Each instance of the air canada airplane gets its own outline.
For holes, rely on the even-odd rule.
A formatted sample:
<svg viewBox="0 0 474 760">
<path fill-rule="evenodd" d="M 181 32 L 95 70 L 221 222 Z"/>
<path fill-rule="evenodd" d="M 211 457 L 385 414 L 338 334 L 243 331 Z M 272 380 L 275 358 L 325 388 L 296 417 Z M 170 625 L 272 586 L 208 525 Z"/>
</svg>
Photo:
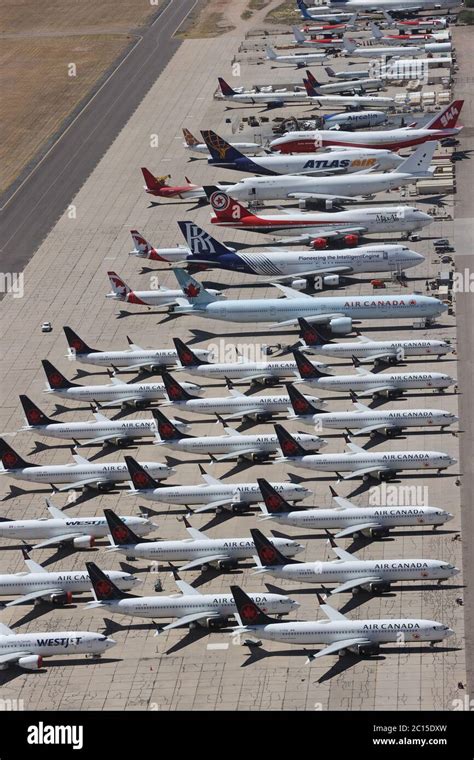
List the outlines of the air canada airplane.
<svg viewBox="0 0 474 760">
<path fill-rule="evenodd" d="M 236 567 L 240 560 L 252 557 L 255 552 L 255 547 L 251 538 L 209 538 L 205 533 L 190 527 L 185 517 L 184 521 L 190 536 L 187 540 L 142 540 L 110 509 L 104 510 L 109 526 L 110 551 L 125 553 L 130 559 L 149 559 L 165 563 L 181 561 L 186 563 L 180 566 L 180 570 L 201 568 L 202 573 L 211 566 L 227 571 Z M 291 556 L 303 550 L 303 546 L 295 541 L 284 538 L 273 538 L 272 543 L 286 556 Z"/>
<path fill-rule="evenodd" d="M 291 463 L 293 466 L 321 471 L 346 472 L 340 479 L 345 480 L 356 478 L 386 480 L 393 478 L 398 472 L 406 470 L 417 470 L 436 469 L 438 474 L 443 470 L 455 464 L 457 460 L 444 452 L 408 450 L 400 451 L 369 451 L 347 440 L 348 453 L 319 454 L 306 454 L 304 450 L 291 434 L 280 425 L 275 425 L 275 430 L 278 436 L 283 456 L 278 461 Z"/>
<path fill-rule="evenodd" d="M 417 530 L 421 527 L 431 525 L 434 531 L 438 525 L 442 525 L 453 518 L 453 514 L 442 509 L 429 506 L 412 506 L 398 505 L 369 507 L 359 506 L 338 495 L 331 485 L 330 492 L 337 506 L 333 508 L 299 508 L 289 504 L 265 479 L 261 478 L 257 480 L 265 503 L 260 506 L 262 514 L 261 520 L 295 527 L 301 529 L 337 530 L 336 539 L 354 536 L 369 537 L 373 539 L 385 538 L 393 528 L 402 527 L 412 528 Z"/>
<path fill-rule="evenodd" d="M 26 633 L 18 633 L 0 622 L 0 669 L 4 669 L 10 665 L 16 665 L 24 669 L 34 671 L 42 669 L 44 657 L 71 655 L 76 657 L 80 654 L 92 655 L 98 657 L 117 643 L 103 634 L 81 631 L 62 631 L 50 630 L 46 632 Z"/>
<path fill-rule="evenodd" d="M 0 596 L 17 597 L 2 606 L 9 607 L 32 602 L 36 603 L 45 602 L 60 606 L 70 604 L 76 594 L 90 592 L 90 580 L 87 572 L 80 570 L 66 570 L 50 572 L 41 565 L 31 559 L 24 548 L 23 555 L 29 572 L 22 572 L 14 574 L 0 574 Z M 122 591 L 128 591 L 140 581 L 131 574 L 121 571 L 110 570 L 106 572 L 106 577 L 115 584 Z"/>
<path fill-rule="evenodd" d="M 326 603 L 321 595 L 317 594 L 320 608 L 329 620 L 322 621 L 306 621 L 280 622 L 264 613 L 238 586 L 230 586 L 238 611 L 236 615 L 240 625 L 234 629 L 232 635 L 237 633 L 250 634 L 264 639 L 302 646 L 310 644 L 324 644 L 323 649 L 309 655 L 307 664 L 320 657 L 337 653 L 341 657 L 350 652 L 362 656 L 377 654 L 381 644 L 403 642 L 407 644 L 412 642 L 429 641 L 433 644 L 455 634 L 451 628 L 436 621 L 420 619 L 390 618 L 349 620 L 346 616 Z"/>
<path fill-rule="evenodd" d="M 354 594 L 362 590 L 378 594 L 389 591 L 392 583 L 403 581 L 442 581 L 452 577 L 460 572 L 453 564 L 439 560 L 412 558 L 401 558 L 377 560 L 362 560 L 350 553 L 339 548 L 330 534 L 329 542 L 337 559 L 333 561 L 324 561 L 304 562 L 294 559 L 288 559 L 282 555 L 277 550 L 257 528 L 250 530 L 258 555 L 258 563 L 255 574 L 269 574 L 277 578 L 293 581 L 315 583 L 322 587 L 334 583 L 340 584 L 331 590 L 331 595 L 350 591 Z"/>
<path fill-rule="evenodd" d="M 73 454 L 74 464 L 60 465 L 38 465 L 25 461 L 4 439 L 0 438 L 0 457 L 3 467 L 0 471 L 0 475 L 6 475 L 16 480 L 51 485 L 58 491 L 83 488 L 93 488 L 99 490 L 110 490 L 115 484 L 130 479 L 125 462 L 91 462 L 87 459 L 77 454 Z M 142 462 L 141 466 L 155 478 L 159 480 L 170 477 L 175 472 L 174 468 L 155 462 Z M 64 484 L 59 489 L 55 486 L 60 483 Z"/>
<path fill-rule="evenodd" d="M 172 622 L 158 627 L 157 634 L 173 629 L 188 626 L 192 628 L 199 626 L 213 630 L 227 626 L 230 618 L 234 616 L 236 609 L 232 594 L 203 594 L 197 589 L 180 579 L 178 574 L 174 571 L 176 585 L 181 593 L 172 595 L 138 596 L 124 593 L 95 563 L 87 562 L 86 566 L 89 574 L 95 600 L 86 605 L 85 609 L 98 608 L 103 613 L 154 619 L 177 618 Z M 265 592 L 250 594 L 250 598 L 262 607 L 266 612 L 280 616 L 298 608 L 299 604 L 286 596 Z"/>
</svg>

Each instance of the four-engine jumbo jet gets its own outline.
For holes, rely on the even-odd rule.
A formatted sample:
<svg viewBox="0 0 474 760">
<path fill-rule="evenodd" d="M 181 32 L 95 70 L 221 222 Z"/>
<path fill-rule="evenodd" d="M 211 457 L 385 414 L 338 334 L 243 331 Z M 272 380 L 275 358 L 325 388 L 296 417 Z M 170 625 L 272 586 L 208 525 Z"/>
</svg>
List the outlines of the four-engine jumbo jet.
<svg viewBox="0 0 474 760">
<path fill-rule="evenodd" d="M 81 456 L 73 453 L 74 464 L 60 465 L 38 465 L 25 461 L 4 439 L 0 438 L 0 457 L 3 467 L 0 471 L 0 475 L 7 475 L 13 479 L 54 486 L 59 483 L 66 484 L 54 490 L 65 491 L 70 489 L 91 488 L 99 490 L 110 490 L 115 484 L 130 479 L 125 462 L 92 462 Z M 174 469 L 166 465 L 154 462 L 142 462 L 141 466 L 155 478 L 159 480 L 167 478 L 176 473 Z"/>
<path fill-rule="evenodd" d="M 84 364 L 88 364 L 100 367 L 114 367 L 121 368 L 126 371 L 145 370 L 152 372 L 160 372 L 163 368 L 174 366 L 177 361 L 177 354 L 175 349 L 144 349 L 135 343 L 127 336 L 127 340 L 129 344 L 129 349 L 120 351 L 103 351 L 92 348 L 81 339 L 78 334 L 67 326 L 63 327 L 69 348 L 67 357 L 72 361 Z M 195 354 L 203 360 L 209 358 L 209 351 L 204 349 L 194 349 Z"/>
<path fill-rule="evenodd" d="M 240 624 L 233 632 L 256 636 L 263 639 L 301 646 L 312 644 L 325 644 L 324 648 L 308 656 L 307 664 L 311 663 L 315 658 L 337 653 L 341 656 L 348 652 L 363 656 L 377 654 L 382 643 L 399 642 L 402 635 L 404 643 L 427 641 L 434 643 L 454 634 L 452 629 L 436 621 L 412 618 L 364 619 L 350 620 L 343 614 L 324 602 L 322 597 L 317 594 L 321 610 L 329 620 L 322 621 L 297 621 L 282 623 L 267 615 L 237 586 L 230 586 L 238 610 L 236 616 Z"/>
<path fill-rule="evenodd" d="M 350 431 L 351 435 L 369 435 L 382 434 L 388 437 L 397 436 L 404 428 L 421 427 L 434 427 L 439 426 L 442 430 L 458 421 L 457 416 L 445 410 L 425 408 L 401 409 L 386 410 L 382 408 L 373 409 L 359 402 L 354 392 L 350 394 L 355 406 L 353 411 L 326 412 L 313 404 L 292 384 L 287 384 L 287 388 L 293 412 L 289 414 L 289 419 L 295 419 L 309 425 L 313 425 L 318 429 L 341 429 Z"/>
<path fill-rule="evenodd" d="M 444 452 L 411 450 L 399 451 L 369 451 L 347 440 L 348 452 L 328 454 L 307 454 L 293 436 L 280 425 L 275 426 L 283 456 L 275 461 L 287 462 L 296 467 L 334 472 L 343 480 L 358 478 L 365 480 L 372 478 L 383 481 L 391 479 L 399 472 L 406 470 L 419 470 L 436 469 L 438 474 L 443 470 L 455 464 L 457 460 Z M 339 476 L 339 472 L 348 472 L 343 476 Z"/>
<path fill-rule="evenodd" d="M 5 518 L 0 518 L 0 538 L 19 539 L 27 542 L 38 539 L 45 539 L 31 548 L 35 549 L 61 545 L 69 545 L 76 549 L 87 549 L 93 547 L 97 538 L 102 538 L 108 535 L 108 526 L 104 517 L 72 517 L 62 512 L 46 498 L 46 503 L 52 519 L 9 520 Z M 156 526 L 147 518 L 131 516 L 126 516 L 121 518 L 124 524 L 131 526 L 137 534 L 143 536 L 153 530 Z"/>
<path fill-rule="evenodd" d="M 126 457 L 126 461 L 132 483 L 131 494 L 149 500 L 169 504 L 204 505 L 193 511 L 197 513 L 213 510 L 220 512 L 226 510 L 236 513 L 247 511 L 251 505 L 260 502 L 262 495 L 256 482 L 223 482 L 207 474 L 200 468 L 204 483 L 197 485 L 162 486 L 155 480 L 131 457 Z M 276 491 L 284 494 L 287 500 L 296 502 L 307 498 L 311 492 L 303 486 L 286 481 L 272 484 Z"/>
<path fill-rule="evenodd" d="M 431 525 L 434 531 L 438 525 L 442 525 L 453 518 L 453 514 L 439 508 L 428 506 L 404 506 L 400 505 L 369 507 L 359 507 L 348 500 L 338 496 L 334 488 L 330 486 L 331 495 L 338 506 L 335 508 L 298 508 L 291 505 L 261 477 L 258 482 L 265 504 L 260 506 L 263 515 L 261 519 L 295 527 L 301 529 L 317 529 L 322 530 L 337 529 L 336 539 L 358 535 L 375 539 L 380 539 L 387 536 L 392 528 L 401 527 L 410 527 L 417 530 L 421 527 Z"/>
<path fill-rule="evenodd" d="M 193 278 L 189 276 L 181 269 L 174 269 L 175 275 L 186 290 L 190 305 L 177 307 L 177 314 L 196 314 L 207 318 L 238 323 L 271 323 L 271 328 L 275 328 L 293 325 L 302 317 L 311 323 L 327 324 L 335 333 L 346 334 L 352 331 L 354 319 L 408 319 L 421 318 L 430 320 L 446 311 L 447 306 L 436 298 L 415 294 L 396 296 L 343 296 L 327 297 L 306 295 L 283 285 L 275 284 L 287 297 L 278 299 L 248 299 L 217 301 Z"/>
<path fill-rule="evenodd" d="M 336 11 L 340 12 L 344 11 L 348 14 L 363 12 L 380 12 L 387 11 L 390 13 L 400 13 L 405 12 L 406 15 L 423 11 L 430 10 L 451 9 L 459 6 L 458 0 L 330 0 L 327 4 L 313 7 L 308 9 L 304 1 L 298 0 L 298 6 L 301 12 L 303 10 L 302 6 L 305 5 L 310 19 L 314 19 L 314 15 L 310 15 L 314 10 L 316 14 L 332 14 Z"/>
<path fill-rule="evenodd" d="M 150 559 L 160 563 L 182 561 L 186 563 L 180 566 L 180 570 L 186 570 L 200 568 L 202 572 L 213 566 L 225 571 L 235 568 L 240 560 L 251 558 L 255 553 L 255 547 L 252 539 L 247 537 L 210 538 L 204 533 L 190 526 L 184 518 L 190 538 L 183 540 L 143 540 L 132 530 L 110 509 L 104 510 L 109 526 L 109 537 L 111 545 L 107 551 L 115 551 L 126 554 L 131 559 Z M 276 546 L 284 556 L 291 557 L 303 550 L 303 546 L 296 541 L 284 538 L 272 538 L 272 545 Z"/>
<path fill-rule="evenodd" d="M 431 163 L 438 142 L 431 141 L 419 147 L 395 169 L 388 172 L 364 172 L 341 176 L 308 177 L 289 174 L 277 177 L 246 177 L 225 189 L 233 199 L 240 201 L 258 201 L 295 199 L 299 200 L 324 199 L 339 201 L 391 190 L 414 183 L 419 179 L 431 177 L 434 170 Z"/>
<path fill-rule="evenodd" d="M 163 382 L 151 383 L 136 382 L 132 383 L 127 383 L 116 377 L 112 377 L 109 385 L 83 385 L 69 381 L 47 360 L 42 360 L 42 365 L 47 378 L 47 383 L 45 393 L 50 393 L 70 400 L 93 403 L 100 402 L 103 407 L 124 406 L 146 407 L 152 401 L 166 397 L 166 390 Z M 185 389 L 194 393 L 201 393 L 201 387 L 192 383 L 182 383 Z"/>
<path fill-rule="evenodd" d="M 181 433 L 165 416 L 161 411 L 157 410 L 154 414 L 157 422 L 158 431 L 156 444 L 168 447 L 176 451 L 203 455 L 210 455 L 213 461 L 225 461 L 235 459 L 249 459 L 254 462 L 264 460 L 279 450 L 279 443 L 276 435 L 267 433 L 253 434 L 243 434 L 224 424 L 225 435 L 215 436 L 195 436 Z M 295 437 L 307 451 L 317 450 L 326 445 L 326 441 L 318 436 L 301 433 L 296 433 Z"/>
<path fill-rule="evenodd" d="M 339 548 L 330 534 L 329 542 L 338 559 L 331 561 L 322 561 L 304 562 L 294 559 L 288 559 L 282 555 L 278 551 L 257 528 L 250 530 L 258 555 L 258 565 L 254 574 L 269 574 L 277 578 L 299 582 L 316 583 L 323 587 L 327 584 L 336 583 L 340 584 L 330 591 L 332 595 L 349 591 L 356 593 L 362 590 L 377 594 L 389 591 L 392 583 L 403 581 L 442 581 L 457 575 L 460 571 L 452 564 L 440 560 L 411 558 L 401 558 L 377 560 L 362 560 L 350 553 Z"/>
<path fill-rule="evenodd" d="M 87 572 L 82 570 L 65 570 L 50 572 L 41 565 L 30 559 L 27 551 L 23 549 L 23 555 L 29 572 L 23 572 L 0 575 L 0 596 L 18 597 L 9 602 L 0 604 L 0 606 L 9 607 L 31 602 L 47 602 L 53 605 L 61 606 L 70 604 L 76 594 L 90 592 L 90 580 Z M 128 591 L 140 581 L 131 574 L 122 571 L 108 570 L 105 576 L 108 580 L 113 582 L 121 591 Z"/>
<path fill-rule="evenodd" d="M 331 150 L 320 153 L 314 153 L 316 145 L 306 154 L 289 155 L 285 154 L 278 154 L 250 157 L 244 155 L 218 135 L 211 130 L 206 130 L 201 133 L 208 147 L 210 155 L 208 163 L 217 167 L 261 175 L 275 176 L 293 174 L 313 176 L 352 173 L 372 169 L 383 171 L 397 168 L 405 160 L 397 154 L 389 150 L 365 149 L 351 149 Z"/>
<path fill-rule="evenodd" d="M 185 298 L 184 293 L 180 290 L 172 290 L 162 287 L 154 290 L 146 291 L 134 291 L 114 272 L 108 271 L 108 277 L 113 291 L 105 296 L 116 301 L 129 303 L 137 305 L 162 307 L 160 306 L 172 306 Z M 221 295 L 219 291 L 212 291 L 217 298 Z"/>
<path fill-rule="evenodd" d="M 421 128 L 416 126 L 416 122 L 409 126 L 396 129 L 369 131 L 350 132 L 341 130 L 314 130 L 302 132 L 289 132 L 269 143 L 271 150 L 283 153 L 307 153 L 313 151 L 316 145 L 320 148 L 332 146 L 339 147 L 388 149 L 395 151 L 429 141 L 440 140 L 457 135 L 462 130 L 456 126 L 463 104 L 464 100 L 455 100 L 436 114 Z"/>
<path fill-rule="evenodd" d="M 172 595 L 136 596 L 124 593 L 95 563 L 87 562 L 86 566 L 89 574 L 95 600 L 87 604 L 85 609 L 99 608 L 102 613 L 154 619 L 177 618 L 172 622 L 158 627 L 157 633 L 188 626 L 192 628 L 198 626 L 214 630 L 228 626 L 230 618 L 235 615 L 236 607 L 231 594 L 202 593 L 191 585 L 181 580 L 175 571 L 175 582 L 182 594 Z M 286 614 L 299 607 L 298 603 L 286 596 L 265 592 L 250 595 L 253 601 L 261 606 L 264 611 L 280 616 Z"/>
<path fill-rule="evenodd" d="M 33 671 L 40 670 L 43 664 L 43 658 L 54 656 L 76 656 L 80 654 L 91 655 L 98 657 L 117 643 L 114 640 L 100 633 L 81 631 L 62 631 L 50 630 L 46 632 L 24 633 L 17 633 L 4 624 L 0 622 L 0 669 L 4 669 L 11 665 L 16 665 L 24 669 Z"/>
</svg>

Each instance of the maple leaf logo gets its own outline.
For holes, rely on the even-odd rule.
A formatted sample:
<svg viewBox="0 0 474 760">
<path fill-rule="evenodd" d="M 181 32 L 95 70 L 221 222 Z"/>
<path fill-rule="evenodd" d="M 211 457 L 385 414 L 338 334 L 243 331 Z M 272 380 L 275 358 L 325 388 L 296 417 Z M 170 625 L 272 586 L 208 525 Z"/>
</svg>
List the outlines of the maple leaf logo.
<svg viewBox="0 0 474 760">
<path fill-rule="evenodd" d="M 84 346 L 84 343 L 79 339 L 74 339 L 71 344 L 71 347 L 78 351 L 82 350 Z"/>
<path fill-rule="evenodd" d="M 190 284 L 183 288 L 183 293 L 184 292 L 186 296 L 191 297 L 189 298 L 197 297 L 201 291 L 201 288 L 197 286 L 193 283 L 190 283 Z"/>
<path fill-rule="evenodd" d="M 303 331 L 303 336 L 304 340 L 308 343 L 315 343 L 317 340 L 317 335 L 315 331 L 310 329 L 305 329 L 304 333 Z"/>
<path fill-rule="evenodd" d="M 274 510 L 278 509 L 282 501 L 280 497 L 280 496 L 273 494 L 267 497 L 267 502 L 266 502 L 269 509 Z"/>
<path fill-rule="evenodd" d="M 146 485 L 148 481 L 148 477 L 145 473 L 141 472 L 137 472 L 136 474 L 135 472 L 134 479 L 135 483 L 141 486 L 142 486 Z"/>
<path fill-rule="evenodd" d="M 112 534 L 115 540 L 120 541 L 118 542 L 123 541 L 127 539 L 128 537 L 128 531 L 125 527 L 119 526 L 118 526 L 113 529 Z"/>
<path fill-rule="evenodd" d="M 15 465 L 18 459 L 16 455 L 12 452 L 8 452 L 3 455 L 3 462 L 9 467 L 11 467 Z"/>
<path fill-rule="evenodd" d="M 159 427 L 159 431 L 161 436 L 167 438 L 165 437 L 170 437 L 173 435 L 174 429 L 173 431 L 173 426 L 169 423 L 161 423 Z"/>
<path fill-rule="evenodd" d="M 193 357 L 191 353 L 187 351 L 183 351 L 181 354 L 181 357 L 184 362 L 190 363 L 193 361 Z"/>
<path fill-rule="evenodd" d="M 283 443 L 282 448 L 284 454 L 293 454 L 297 450 L 297 446 L 294 442 L 289 440 L 285 440 Z"/>
<path fill-rule="evenodd" d="M 262 559 L 266 562 L 271 562 L 275 559 L 276 555 L 276 550 L 272 547 L 265 547 L 260 551 Z"/>
<path fill-rule="evenodd" d="M 49 377 L 49 382 L 51 386 L 56 387 L 60 386 L 62 382 L 61 374 L 57 373 L 51 373 Z"/>
<path fill-rule="evenodd" d="M 247 604 L 242 607 L 241 612 L 241 617 L 243 618 L 244 622 L 249 621 L 247 622 L 251 622 L 258 617 L 258 612 L 256 607 L 252 604 Z"/>
<path fill-rule="evenodd" d="M 306 410 L 308 405 L 307 406 L 307 402 L 303 399 L 299 398 L 295 400 L 294 405 L 295 409 L 300 412 L 302 412 Z"/>
<path fill-rule="evenodd" d="M 32 423 L 36 423 L 40 421 L 41 417 L 41 416 L 40 412 L 36 409 L 32 409 L 28 411 L 28 416 L 27 414 L 28 421 Z"/>
<path fill-rule="evenodd" d="M 180 389 L 176 386 L 174 385 L 169 388 L 168 393 L 170 397 L 175 399 L 180 397 Z"/>
<path fill-rule="evenodd" d="M 96 589 L 98 593 L 102 596 L 109 596 L 112 592 L 112 587 L 110 583 L 105 580 L 101 580 L 96 583 Z"/>
</svg>

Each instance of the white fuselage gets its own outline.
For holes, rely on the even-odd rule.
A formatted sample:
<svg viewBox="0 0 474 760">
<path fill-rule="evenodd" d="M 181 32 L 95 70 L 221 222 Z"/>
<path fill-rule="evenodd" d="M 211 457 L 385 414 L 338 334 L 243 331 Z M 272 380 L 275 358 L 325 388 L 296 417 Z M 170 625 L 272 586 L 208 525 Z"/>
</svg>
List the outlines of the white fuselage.
<svg viewBox="0 0 474 760">
<path fill-rule="evenodd" d="M 232 500 L 241 504 L 255 504 L 263 499 L 257 483 L 218 483 L 214 484 L 167 486 L 153 489 L 139 490 L 132 489 L 131 493 L 141 498 L 168 504 L 178 504 L 193 505 L 219 503 L 225 500 Z M 307 497 L 310 493 L 305 487 L 289 482 L 272 483 L 273 488 L 288 501 L 298 501 Z"/>
<path fill-rule="evenodd" d="M 367 358 L 384 356 L 389 357 L 395 357 L 400 360 L 410 356 L 438 356 L 447 354 L 453 350 L 453 346 L 445 341 L 420 339 L 422 340 L 412 339 L 414 340 L 362 341 L 331 343 L 306 347 L 305 350 L 326 357 L 342 358 L 351 359 L 352 355 L 358 358 Z"/>
<path fill-rule="evenodd" d="M 293 155 L 270 155 L 253 157 L 247 161 L 233 161 L 229 168 L 235 168 L 242 171 L 259 173 L 259 169 L 265 174 L 275 175 L 298 174 L 310 175 L 331 174 L 335 172 L 342 172 L 346 173 L 359 172 L 364 169 L 371 169 L 377 166 L 381 171 L 395 169 L 404 159 L 390 150 L 348 149 L 321 153 L 312 153 Z M 344 119 L 355 114 L 343 114 Z M 360 115 L 367 116 L 366 112 Z M 338 114 L 331 117 L 335 119 Z"/>
<path fill-rule="evenodd" d="M 369 147 L 396 151 L 428 141 L 438 140 L 459 133 L 459 128 L 434 129 L 401 127 L 397 129 L 368 131 L 320 130 L 315 130 L 287 133 L 281 137 L 274 140 L 270 143 L 271 150 L 286 153 L 307 153 L 314 149 L 315 144 L 318 148 L 334 146 L 336 148 L 346 147 Z"/>
<path fill-rule="evenodd" d="M 166 393 L 164 383 L 160 382 L 154 383 L 132 383 L 128 384 L 124 382 L 104 385 L 76 386 L 70 387 L 63 389 L 49 388 L 44 392 L 52 393 L 66 399 L 72 399 L 75 401 L 92 402 L 96 401 L 107 402 L 115 402 L 118 406 L 126 400 L 130 402 L 162 399 L 166 397 Z M 183 383 L 183 387 L 191 393 L 196 393 L 200 391 L 200 387 L 192 383 Z"/>
<path fill-rule="evenodd" d="M 99 484 L 112 484 L 116 482 L 122 482 L 130 479 L 129 472 L 124 462 L 111 462 L 109 463 L 88 463 L 61 465 L 33 466 L 20 469 L 0 471 L 0 474 L 6 474 L 12 478 L 31 482 L 48 484 L 65 483 L 81 483 L 86 480 Z M 164 479 L 173 474 L 173 469 L 157 462 L 140 462 L 141 466 L 155 479 Z"/>
<path fill-rule="evenodd" d="M 79 593 L 91 592 L 91 581 L 87 571 L 75 570 L 77 571 L 47 572 L 36 572 L 0 575 L 0 595 L 8 597 L 22 595 L 45 590 L 45 597 L 49 597 L 52 589 L 60 589 L 64 592 Z M 118 571 L 110 570 L 105 573 L 110 580 L 121 590 L 126 591 L 130 590 L 139 581 L 129 574 Z"/>
<path fill-rule="evenodd" d="M 389 118 L 386 113 L 379 111 L 371 111 L 367 110 L 358 112 L 352 111 L 341 113 L 323 115 L 324 124 L 330 128 L 336 125 L 340 128 L 365 129 L 385 124 Z M 382 170 L 382 165 L 379 166 Z"/>
<path fill-rule="evenodd" d="M 251 558 L 256 552 L 254 544 L 251 538 L 243 537 L 244 538 L 194 539 L 171 541 L 166 540 L 130 545 L 117 545 L 110 548 L 138 559 L 149 559 L 166 562 L 183 561 L 189 562 L 200 559 L 211 561 L 211 558 L 236 560 Z M 304 548 L 295 541 L 281 538 L 272 538 L 271 543 L 285 556 L 292 557 Z"/>
<path fill-rule="evenodd" d="M 315 88 L 316 92 L 320 92 L 322 94 L 328 93 L 351 92 L 363 92 L 372 89 L 378 90 L 384 87 L 384 82 L 378 78 L 361 78 L 356 80 L 346 81 L 348 80 L 332 83 L 318 84 Z"/>
<path fill-rule="evenodd" d="M 83 439 L 92 440 L 107 437 L 114 440 L 127 440 L 142 437 L 154 437 L 157 430 L 155 419 L 126 419 L 105 421 L 101 420 L 94 422 L 51 423 L 37 427 L 26 425 L 21 429 L 39 433 L 43 436 L 64 439 L 79 440 Z"/>
<path fill-rule="evenodd" d="M 373 390 L 375 394 L 378 388 L 384 389 L 387 385 L 400 391 L 404 390 L 426 388 L 447 388 L 456 381 L 449 376 L 441 373 L 429 372 L 412 372 L 410 373 L 390 373 L 346 375 L 340 375 L 307 380 L 303 381 L 316 387 L 339 392 L 353 391 L 363 392 Z"/>
<path fill-rule="evenodd" d="M 197 413 L 222 414 L 228 414 L 234 417 L 242 417 L 249 416 L 254 417 L 258 415 L 269 415 L 287 410 L 290 402 L 288 395 L 254 395 L 248 396 L 240 394 L 235 396 L 219 397 L 196 399 L 175 402 L 173 401 L 165 402 L 163 406 L 171 406 L 179 410 Z"/>
<path fill-rule="evenodd" d="M 174 441 L 162 441 L 161 443 L 174 450 L 182 452 L 197 454 L 229 454 L 233 453 L 238 457 L 240 452 L 253 452 L 257 454 L 274 453 L 279 449 L 278 437 L 274 434 L 238 434 L 234 436 L 230 435 L 184 438 Z M 326 441 L 317 436 L 301 433 L 295 433 L 294 437 L 306 450 L 317 450 L 326 445 Z"/>
<path fill-rule="evenodd" d="M 15 634 L 0 634 L 0 657 L 16 652 L 25 653 L 25 657 L 29 654 L 44 657 L 57 655 L 100 654 L 115 645 L 115 641 L 101 634 L 82 631 L 52 631 L 44 632 Z"/>
<path fill-rule="evenodd" d="M 402 409 L 387 411 L 380 409 L 375 410 L 339 412 L 333 412 L 326 414 L 316 414 L 306 418 L 297 418 L 301 421 L 313 424 L 318 428 L 339 429 L 366 428 L 377 425 L 382 428 L 385 424 L 389 429 L 395 427 L 401 429 L 409 427 L 443 427 L 453 424 L 458 419 L 455 415 L 443 410 L 431 409 Z"/>
<path fill-rule="evenodd" d="M 252 155 L 261 151 L 262 151 L 262 144 L 251 142 L 231 142 L 230 145 L 241 153 Z M 201 153 L 199 154 L 209 155 L 209 151 L 207 145 L 204 143 L 191 144 L 183 143 L 184 147 L 192 152 Z"/>
<path fill-rule="evenodd" d="M 182 366 L 178 369 L 199 378 L 223 379 L 229 378 L 233 380 L 259 378 L 295 378 L 299 377 L 295 361 L 289 360 L 288 361 L 256 362 L 244 362 L 212 363 L 193 366 Z M 319 367 L 326 366 L 316 363 Z"/>
<path fill-rule="evenodd" d="M 356 453 L 342 453 L 311 455 L 307 455 L 300 457 L 286 460 L 294 466 L 309 469 L 334 472 L 343 471 L 364 471 L 370 468 L 378 468 L 382 471 L 391 471 L 395 472 L 405 470 L 446 469 L 457 461 L 443 452 L 431 451 L 408 451 L 395 451 Z"/>
<path fill-rule="evenodd" d="M 105 517 L 66 517 L 62 519 L 53 518 L 49 519 L 13 520 L 0 521 L 0 538 L 29 540 L 53 538 L 71 534 L 88 535 L 97 538 L 108 536 L 109 530 Z M 148 520 L 143 518 L 127 516 L 121 518 L 137 535 L 145 535 L 155 528 Z"/>
<path fill-rule="evenodd" d="M 69 358 L 83 364 L 89 364 L 101 367 L 110 367 L 112 366 L 126 368 L 153 367 L 166 367 L 173 366 L 177 361 L 177 352 L 173 349 L 141 350 L 133 350 L 115 351 L 97 351 L 86 353 L 79 353 L 75 351 L 70 351 L 68 355 Z M 205 359 L 208 354 L 207 350 L 195 349 L 195 354 Z M 183 260 L 189 251 L 188 249 L 182 249 L 179 254 Z"/>
</svg>

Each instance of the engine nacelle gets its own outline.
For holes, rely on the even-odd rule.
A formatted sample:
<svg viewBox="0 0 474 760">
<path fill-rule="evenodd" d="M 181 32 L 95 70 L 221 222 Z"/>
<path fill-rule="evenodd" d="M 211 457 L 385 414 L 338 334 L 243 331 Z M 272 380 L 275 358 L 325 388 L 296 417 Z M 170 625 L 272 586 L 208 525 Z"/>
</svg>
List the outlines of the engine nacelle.
<svg viewBox="0 0 474 760">
<path fill-rule="evenodd" d="M 133 440 L 132 438 L 128 437 L 121 437 L 116 439 L 116 445 L 119 446 L 127 446 L 131 444 Z"/>
<path fill-rule="evenodd" d="M 321 237 L 313 239 L 311 244 L 314 249 L 317 250 L 322 250 L 327 248 L 328 246 L 328 242 L 326 238 Z"/>
<path fill-rule="evenodd" d="M 294 289 L 299 291 L 304 290 L 307 286 L 307 280 L 303 278 L 299 278 L 291 281 L 291 287 Z"/>
<path fill-rule="evenodd" d="M 352 233 L 348 234 L 343 237 L 344 244 L 348 247 L 353 247 L 358 245 L 360 238 L 360 236 L 356 234 Z"/>
<path fill-rule="evenodd" d="M 72 543 L 74 548 L 79 549 L 85 549 L 92 548 L 95 543 L 95 538 L 90 535 L 82 535 L 84 536 L 79 536 L 73 539 Z"/>
<path fill-rule="evenodd" d="M 43 658 L 38 655 L 30 655 L 22 657 L 18 660 L 18 665 L 23 668 L 29 670 L 39 670 L 42 666 L 43 662 Z"/>
<path fill-rule="evenodd" d="M 329 325 L 332 331 L 337 334 L 349 334 L 352 330 L 352 319 L 349 317 L 338 317 L 330 320 Z"/>
<path fill-rule="evenodd" d="M 224 627 L 228 624 L 228 619 L 224 616 L 217 616 L 219 617 L 207 618 L 206 621 L 206 626 L 211 630 L 217 630 Z"/>
<path fill-rule="evenodd" d="M 374 642 L 375 643 L 357 645 L 357 650 L 360 655 L 370 655 L 377 654 L 380 650 L 379 644 Z"/>
<path fill-rule="evenodd" d="M 339 275 L 327 275 L 323 276 L 323 282 L 324 286 L 329 287 L 334 287 L 339 285 L 340 283 L 340 279 Z"/>
<path fill-rule="evenodd" d="M 71 591 L 60 593 L 55 593 L 50 595 L 49 599 L 52 604 L 60 606 L 65 605 L 73 603 L 72 602 L 73 595 Z"/>
</svg>

